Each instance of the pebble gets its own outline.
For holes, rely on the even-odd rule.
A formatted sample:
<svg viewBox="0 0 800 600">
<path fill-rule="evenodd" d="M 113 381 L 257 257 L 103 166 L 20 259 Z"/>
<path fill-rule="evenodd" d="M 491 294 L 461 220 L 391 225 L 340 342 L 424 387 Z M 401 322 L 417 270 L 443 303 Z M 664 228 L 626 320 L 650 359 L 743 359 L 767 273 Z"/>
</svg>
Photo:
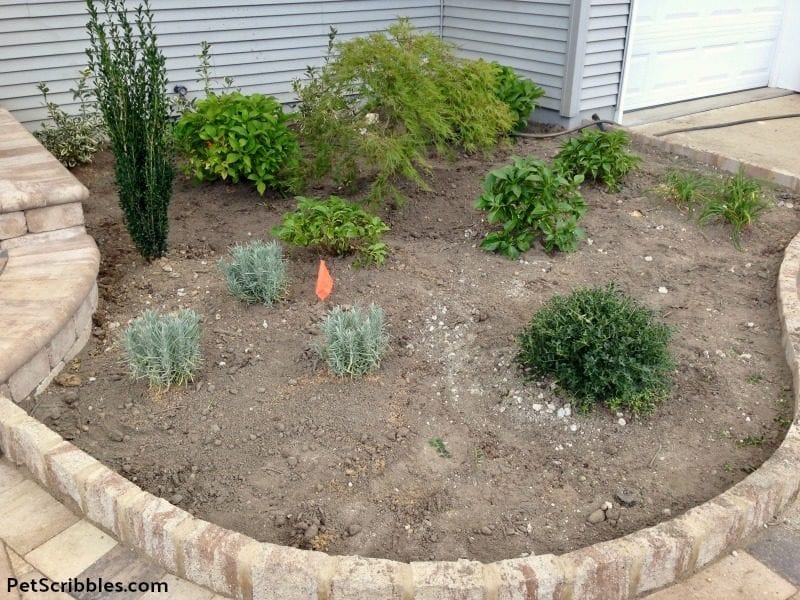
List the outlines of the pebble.
<svg viewBox="0 0 800 600">
<path fill-rule="evenodd" d="M 287 460 L 287 464 L 292 468 L 296 467 L 298 463 L 298 459 L 294 456 L 290 456 Z"/>
<path fill-rule="evenodd" d="M 645 256 L 644 259 L 644 261 L 648 262 L 652 262 L 653 261 L 653 257 L 651 256 Z"/>
<path fill-rule="evenodd" d="M 62 399 L 66 404 L 71 405 L 77 403 L 79 399 L 79 394 L 75 391 L 68 391 L 63 395 Z"/>
<path fill-rule="evenodd" d="M 122 433 L 118 430 L 113 428 L 107 430 L 107 435 L 110 440 L 116 442 L 122 442 L 124 437 Z"/>
<path fill-rule="evenodd" d="M 639 502 L 639 494 L 637 490 L 629 488 L 620 488 L 615 492 L 615 497 L 622 505 L 627 506 L 633 506 Z"/>
<path fill-rule="evenodd" d="M 578 425 L 576 424 L 571 424 L 569 427 L 570 431 L 573 432 L 577 432 L 578 428 Z"/>
<path fill-rule="evenodd" d="M 361 525 L 357 524 L 352 524 L 348 526 L 347 530 L 347 534 L 350 536 L 354 536 L 361 532 L 363 530 L 362 529 Z"/>
<path fill-rule="evenodd" d="M 257 387 L 257 392 L 262 394 L 267 392 L 265 387 L 259 387 L 258 389 Z"/>
<path fill-rule="evenodd" d="M 607 511 L 613 508 L 613 503 L 609 501 L 605 501 L 601 507 L 601 510 Z"/>
<path fill-rule="evenodd" d="M 620 426 L 625 426 L 627 422 L 626 421 L 624 418 L 619 418 L 617 422 Z"/>
<path fill-rule="evenodd" d="M 481 534 L 485 535 L 486 536 L 491 536 L 493 533 L 491 528 L 487 526 L 485 526 L 481 528 Z"/>
<path fill-rule="evenodd" d="M 216 446 L 220 446 L 222 445 L 222 441 L 219 439 L 215 439 L 214 441 L 214 445 Z"/>
<path fill-rule="evenodd" d="M 605 511 L 601 509 L 597 509 L 590 514 L 587 519 L 588 523 L 593 524 L 597 524 L 603 522 L 605 519 Z"/>
<path fill-rule="evenodd" d="M 666 294 L 668 293 L 668 289 L 666 287 L 662 286 L 661 285 L 658 289 L 658 293 L 662 294 Z"/>
<path fill-rule="evenodd" d="M 180 504 L 183 500 L 184 499 L 182 494 L 178 493 L 176 493 L 170 498 L 170 502 L 173 504 Z"/>
</svg>

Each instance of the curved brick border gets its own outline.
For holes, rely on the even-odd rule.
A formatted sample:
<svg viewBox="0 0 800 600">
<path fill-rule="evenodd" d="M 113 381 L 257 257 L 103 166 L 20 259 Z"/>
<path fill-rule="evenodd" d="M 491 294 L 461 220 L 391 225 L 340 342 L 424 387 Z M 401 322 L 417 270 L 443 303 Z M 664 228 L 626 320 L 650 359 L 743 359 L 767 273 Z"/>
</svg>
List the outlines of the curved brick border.
<svg viewBox="0 0 800 600">
<path fill-rule="evenodd" d="M 10 459 L 23 466 L 58 499 L 171 572 L 220 593 L 246 599 L 304 600 L 308 599 L 351 600 L 382 598 L 433 600 L 444 598 L 500 600 L 606 600 L 631 598 L 673 583 L 725 554 L 778 513 L 796 496 L 800 485 L 800 428 L 797 423 L 800 357 L 800 233 L 787 247 L 779 276 L 778 291 L 787 360 L 794 376 L 795 420 L 778 450 L 755 472 L 724 493 L 674 519 L 615 540 L 591 546 L 558 556 L 548 554 L 485 564 L 473 561 L 404 563 L 353 556 L 341 557 L 258 542 L 200 519 L 143 490 L 51 431 L 9 400 L 0 397 L 0 449 Z"/>
</svg>

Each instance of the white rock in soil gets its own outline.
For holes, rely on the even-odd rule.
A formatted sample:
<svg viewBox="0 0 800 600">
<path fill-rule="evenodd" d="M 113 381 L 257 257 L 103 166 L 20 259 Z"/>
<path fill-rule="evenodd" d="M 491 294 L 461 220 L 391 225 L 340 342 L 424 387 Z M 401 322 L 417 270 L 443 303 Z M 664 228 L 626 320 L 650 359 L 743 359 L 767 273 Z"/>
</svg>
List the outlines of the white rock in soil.
<svg viewBox="0 0 800 600">
<path fill-rule="evenodd" d="M 570 415 L 571 417 L 571 408 L 569 405 L 565 405 L 563 408 L 565 416 L 569 417 Z"/>
<path fill-rule="evenodd" d="M 662 294 L 666 294 L 668 293 L 668 289 L 666 287 L 662 286 L 661 285 L 658 289 L 658 293 Z"/>
<path fill-rule="evenodd" d="M 576 432 L 578 429 L 578 425 L 576 424 L 571 424 L 569 427 L 570 431 L 572 432 Z"/>
<path fill-rule="evenodd" d="M 645 256 L 644 259 L 645 262 L 651 262 L 653 261 L 653 257 L 651 256 Z"/>
<path fill-rule="evenodd" d="M 557 418 L 561 419 L 565 417 L 565 412 L 564 408 L 559 408 L 556 413 Z"/>
<path fill-rule="evenodd" d="M 626 420 L 623 418 L 619 418 L 618 421 L 617 421 L 620 426 L 625 426 L 626 424 Z"/>
<path fill-rule="evenodd" d="M 603 522 L 605 519 L 605 512 L 601 509 L 597 509 L 590 514 L 587 519 L 588 523 L 593 524 L 597 524 Z"/>
<path fill-rule="evenodd" d="M 533 410 L 537 412 L 541 411 L 543 407 L 543 405 L 538 403 L 535 403 L 531 405 L 532 410 Z"/>
<path fill-rule="evenodd" d="M 750 360 L 752 357 L 753 356 L 749 353 L 743 353 L 739 355 L 739 358 L 745 360 Z"/>
<path fill-rule="evenodd" d="M 605 501 L 602 506 L 601 509 L 605 511 L 610 510 L 613 508 L 613 503 L 610 501 Z"/>
</svg>

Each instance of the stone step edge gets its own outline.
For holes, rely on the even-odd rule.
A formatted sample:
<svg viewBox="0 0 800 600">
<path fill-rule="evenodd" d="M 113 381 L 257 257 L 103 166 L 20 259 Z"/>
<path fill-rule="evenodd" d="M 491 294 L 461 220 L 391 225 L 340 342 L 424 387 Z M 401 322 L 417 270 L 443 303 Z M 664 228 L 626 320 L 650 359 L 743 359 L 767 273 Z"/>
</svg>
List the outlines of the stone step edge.
<svg viewBox="0 0 800 600">
<path fill-rule="evenodd" d="M 261 542 L 202 520 L 143 490 L 50 430 L 8 399 L 0 398 L 0 448 L 6 457 L 25 468 L 57 498 L 121 541 L 176 575 L 222 594 L 248 600 L 318 598 L 328 600 L 371 598 L 469 598 L 563 600 L 578 598 L 633 598 L 680 581 L 735 548 L 780 513 L 797 496 L 800 485 L 800 429 L 798 422 L 800 327 L 800 299 L 797 294 L 800 271 L 800 233 L 788 244 L 779 274 L 778 291 L 786 357 L 794 377 L 794 420 L 778 450 L 757 470 L 725 492 L 675 518 L 617 539 L 589 546 L 559 556 L 548 554 L 488 563 L 464 560 L 405 563 L 354 556 L 334 556 Z"/>
<path fill-rule="evenodd" d="M 85 235 L 86 247 L 94 248 L 96 256 L 93 275 L 86 278 L 86 284 L 78 293 L 75 302 L 75 309 L 58 323 L 54 323 L 53 334 L 36 348 L 30 349 L 28 357 L 0 357 L 3 362 L 0 378 L 0 394 L 19 402 L 31 393 L 41 393 L 60 372 L 68 362 L 78 354 L 88 341 L 91 334 L 92 316 L 97 306 L 98 296 L 96 277 L 99 267 L 99 254 L 91 237 Z M 8 272 L 13 269 L 13 252 L 6 266 Z M 0 290 L 4 274 L 0 272 Z M 0 308 L 2 305 L 2 295 L 0 295 Z M 76 243 L 80 239 L 75 237 Z"/>
</svg>

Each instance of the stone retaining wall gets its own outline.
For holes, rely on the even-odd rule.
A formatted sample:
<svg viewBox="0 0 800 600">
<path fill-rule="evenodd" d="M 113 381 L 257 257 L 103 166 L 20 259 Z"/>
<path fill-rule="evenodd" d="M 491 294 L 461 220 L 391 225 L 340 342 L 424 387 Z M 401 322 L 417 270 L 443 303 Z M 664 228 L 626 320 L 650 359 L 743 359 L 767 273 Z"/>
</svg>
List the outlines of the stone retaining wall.
<svg viewBox="0 0 800 600">
<path fill-rule="evenodd" d="M 549 554 L 485 564 L 474 561 L 404 563 L 353 556 L 344 557 L 262 543 L 205 521 L 145 491 L 62 438 L 6 398 L 0 398 L 0 449 L 9 459 L 25 467 L 53 495 L 103 529 L 173 573 L 225 595 L 257 600 L 461 599 L 466 600 L 609 600 L 631 598 L 670 584 L 721 557 L 779 513 L 797 495 L 800 484 L 800 428 L 797 424 L 800 338 L 800 300 L 797 289 L 800 272 L 800 234 L 788 245 L 778 280 L 786 354 L 795 382 L 795 418 L 781 446 L 758 470 L 726 492 L 676 518 L 626 536 L 557 556 Z M 27 363 L 44 372 L 45 360 L 39 352 Z M 80 310 L 91 312 L 94 296 Z M 30 218 L 24 208 L 26 227 L 30 227 Z M 9 388 L 0 388 L 0 395 L 8 396 Z"/>
<path fill-rule="evenodd" d="M 0 109 L 0 394 L 18 402 L 30 394 L 41 392 L 88 341 L 91 330 L 91 319 L 97 303 L 96 277 L 99 265 L 99 254 L 93 240 L 86 235 L 81 201 L 88 197 L 88 191 L 23 127 L 6 111 Z"/>
</svg>

